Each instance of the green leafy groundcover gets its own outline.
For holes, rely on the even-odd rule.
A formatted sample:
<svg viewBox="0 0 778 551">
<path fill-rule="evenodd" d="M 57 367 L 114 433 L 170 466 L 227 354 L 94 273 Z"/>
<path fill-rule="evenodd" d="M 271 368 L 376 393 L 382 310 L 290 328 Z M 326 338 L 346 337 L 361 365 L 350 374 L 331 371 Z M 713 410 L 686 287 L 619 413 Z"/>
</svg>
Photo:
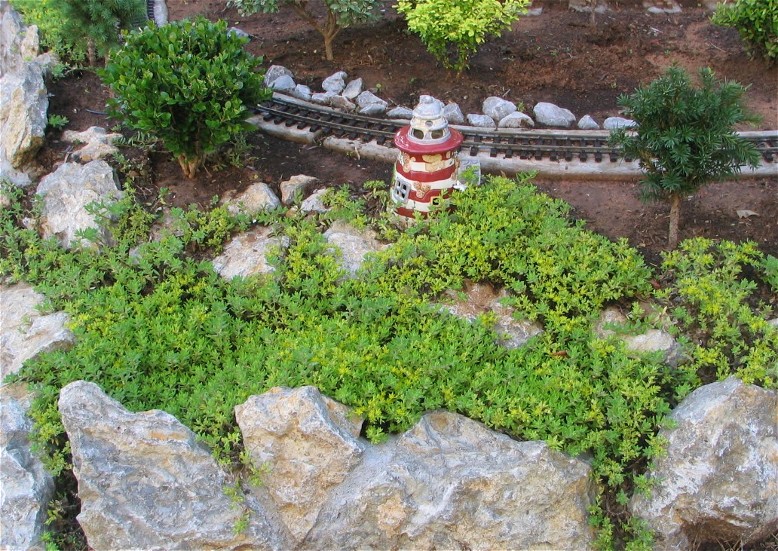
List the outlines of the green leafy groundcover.
<svg viewBox="0 0 778 551">
<path fill-rule="evenodd" d="M 677 284 L 662 291 L 678 307 L 684 330 L 715 328 L 710 340 L 688 345 L 693 357 L 690 367 L 672 370 L 656 358 L 630 354 L 617 339 L 599 340 L 590 329 L 603 307 L 616 301 L 626 304 L 651 297 L 653 275 L 638 253 L 623 241 L 612 242 L 567 219 L 568 205 L 538 193 L 527 175 L 515 181 L 496 177 L 456 195 L 451 208 L 402 232 L 389 228 L 397 241 L 367 261 L 358 278 L 348 279 L 321 234 L 321 226 L 344 211 L 357 223 L 371 222 L 358 212 L 359 201 L 316 219 L 268 213 L 234 218 L 221 206 L 207 212 L 173 209 L 173 228 L 154 241 L 147 239 L 154 217 L 135 204 L 130 187 L 123 201 L 103 213 L 102 220 L 112 228 L 116 243 L 65 251 L 21 225 L 29 214 L 17 198 L 2 212 L 0 274 L 9 281 L 27 280 L 47 295 L 50 308 L 69 312 L 78 343 L 70 350 L 47 353 L 27 363 L 17 379 L 31 384 L 38 392 L 31 413 L 36 423 L 36 438 L 54 472 L 64 475 L 70 469 L 68 445 L 57 409 L 58 390 L 74 380 L 91 380 L 131 410 L 163 409 L 187 424 L 227 467 L 246 461 L 232 408 L 274 386 L 313 385 L 366 418 L 366 435 L 374 441 L 409 428 L 426 411 L 441 408 L 460 413 L 521 440 L 543 439 L 553 448 L 589 458 L 602 491 L 591 514 L 603 547 L 649 545 L 648 533 L 626 514 L 625 504 L 632 492 L 648 490 L 645 467 L 663 448 L 657 433 L 672 405 L 701 383 L 696 371 L 712 360 L 717 377 L 744 372 L 748 381 L 775 387 L 778 337 L 759 313 L 741 307 L 742 294 L 754 289 L 742 280 L 740 266 L 748 265 L 758 274 L 762 257 L 753 245 L 729 246 L 717 256 L 713 242 L 695 242 L 695 249 L 670 256 Z M 440 305 L 443 291 L 461 289 L 466 281 L 488 281 L 509 289 L 519 316 L 540 321 L 546 331 L 515 351 L 498 346 L 489 315 L 471 323 L 450 315 Z M 272 275 L 226 281 L 215 274 L 209 259 L 233 233 L 255 224 L 270 225 L 290 238 L 290 246 L 275 255 L 276 271 Z M 720 300 L 717 312 L 693 289 L 695 263 L 683 259 L 691 254 L 710 255 L 706 293 L 735 286 L 738 300 Z M 716 323 L 721 317 L 739 320 L 736 337 Z M 649 325 L 653 319 L 635 307 L 632 322 Z M 704 328 L 693 326 L 696 313 L 707 315 Z M 725 344 L 735 337 L 741 345 L 735 351 Z M 387 230 L 387 216 L 373 222 Z"/>
</svg>

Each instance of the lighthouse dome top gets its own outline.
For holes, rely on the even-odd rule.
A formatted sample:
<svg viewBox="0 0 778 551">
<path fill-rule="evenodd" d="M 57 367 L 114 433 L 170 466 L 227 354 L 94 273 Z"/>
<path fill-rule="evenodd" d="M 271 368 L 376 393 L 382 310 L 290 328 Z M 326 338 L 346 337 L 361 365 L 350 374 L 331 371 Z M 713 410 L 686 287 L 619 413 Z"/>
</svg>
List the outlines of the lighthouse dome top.
<svg viewBox="0 0 778 551">
<path fill-rule="evenodd" d="M 440 101 L 428 95 L 421 95 L 417 106 L 413 112 L 413 116 L 410 122 L 410 130 L 408 133 L 408 140 L 422 144 L 432 144 L 444 142 L 449 138 L 450 134 L 448 127 L 448 122 L 443 115 L 443 106 Z"/>
</svg>

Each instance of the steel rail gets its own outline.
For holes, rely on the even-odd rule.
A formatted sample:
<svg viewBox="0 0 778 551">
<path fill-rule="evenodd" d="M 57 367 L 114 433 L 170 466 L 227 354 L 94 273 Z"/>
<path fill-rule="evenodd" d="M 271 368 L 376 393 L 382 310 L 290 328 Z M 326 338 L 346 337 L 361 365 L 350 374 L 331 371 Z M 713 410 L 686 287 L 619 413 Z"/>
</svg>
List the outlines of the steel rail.
<svg viewBox="0 0 778 551">
<path fill-rule="evenodd" d="M 606 159 L 613 163 L 621 161 L 633 162 L 622 157 L 620 149 L 608 144 L 609 131 L 496 129 L 492 130 L 466 126 L 452 125 L 464 135 L 461 152 L 473 157 L 485 154 L 492 158 L 535 160 L 595 162 L 599 163 Z M 318 142 L 329 136 L 392 147 L 394 134 L 409 122 L 404 120 L 381 119 L 340 111 L 275 94 L 273 99 L 254 107 L 255 112 L 267 122 L 314 133 Z M 778 163 L 778 131 L 740 132 L 741 136 L 755 144 L 762 157 L 764 164 L 770 165 Z"/>
</svg>

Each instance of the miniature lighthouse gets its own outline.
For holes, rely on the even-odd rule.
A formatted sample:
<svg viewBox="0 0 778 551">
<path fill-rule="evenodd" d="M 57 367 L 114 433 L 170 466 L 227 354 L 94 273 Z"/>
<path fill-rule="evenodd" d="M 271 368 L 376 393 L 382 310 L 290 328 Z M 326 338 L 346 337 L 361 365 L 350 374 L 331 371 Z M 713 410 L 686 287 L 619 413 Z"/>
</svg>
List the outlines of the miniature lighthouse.
<svg viewBox="0 0 778 551">
<path fill-rule="evenodd" d="M 410 122 L 410 126 L 403 127 L 395 134 L 394 143 L 400 151 L 395 166 L 391 195 L 397 213 L 402 216 L 411 217 L 417 212 L 423 216 L 449 196 L 457 183 L 459 163 L 457 151 L 463 140 L 462 134 L 455 129 L 450 129 L 444 116 L 441 102 L 430 96 L 422 95 Z"/>
</svg>

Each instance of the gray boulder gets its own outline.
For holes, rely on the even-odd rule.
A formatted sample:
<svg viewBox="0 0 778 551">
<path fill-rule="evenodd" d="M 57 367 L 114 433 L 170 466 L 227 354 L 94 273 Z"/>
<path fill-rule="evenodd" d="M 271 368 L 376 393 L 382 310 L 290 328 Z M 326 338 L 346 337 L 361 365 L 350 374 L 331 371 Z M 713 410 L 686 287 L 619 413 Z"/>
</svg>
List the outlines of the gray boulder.
<svg viewBox="0 0 778 551">
<path fill-rule="evenodd" d="M 413 115 L 413 110 L 409 108 L 401 106 L 398 106 L 393 108 L 386 113 L 387 117 L 391 119 L 401 119 L 408 120 L 412 119 Z"/>
<path fill-rule="evenodd" d="M 318 179 L 316 177 L 300 174 L 301 175 L 296 175 L 280 183 L 281 199 L 282 204 L 289 206 L 291 205 L 298 194 L 302 196 L 313 186 L 318 183 Z"/>
<path fill-rule="evenodd" d="M 294 89 L 289 93 L 294 97 L 300 99 L 304 101 L 311 101 L 313 93 L 310 87 L 301 84 L 297 84 Z"/>
<path fill-rule="evenodd" d="M 358 79 L 351 80 L 346 86 L 342 93 L 342 96 L 348 99 L 353 101 L 362 93 L 363 89 L 363 82 L 362 78 L 356 78 Z"/>
<path fill-rule="evenodd" d="M 585 115 L 577 122 L 577 127 L 582 130 L 596 130 L 600 128 L 599 124 L 589 115 Z"/>
<path fill-rule="evenodd" d="M 367 253 L 380 251 L 384 247 L 378 241 L 374 233 L 370 230 L 360 230 L 344 222 L 336 221 L 323 235 L 328 242 L 333 245 L 340 258 L 342 267 L 349 275 L 354 276 L 361 266 Z"/>
<path fill-rule="evenodd" d="M 544 126 L 551 127 L 570 128 L 576 121 L 576 117 L 570 110 L 559 107 L 551 103 L 545 102 L 539 102 L 534 106 L 533 111 L 536 122 Z"/>
<path fill-rule="evenodd" d="M 293 92 L 297 85 L 292 77 L 288 75 L 281 75 L 273 81 L 270 87 L 273 91 L 283 93 L 289 94 Z"/>
<path fill-rule="evenodd" d="M 351 101 L 345 97 L 341 95 L 334 95 L 329 98 L 329 105 L 334 108 L 339 109 L 343 111 L 350 112 L 356 110 L 357 106 Z"/>
<path fill-rule="evenodd" d="M 136 549 L 153 550 L 194 549 L 290 549 L 288 534 L 281 528 L 275 517 L 249 495 L 243 502 L 235 502 L 223 492 L 231 481 L 192 432 L 169 414 L 156 410 L 131 414 L 92 383 L 78 381 L 65 386 L 60 393 L 59 410 L 72 447 L 74 473 L 77 479 L 81 510 L 77 518 L 87 538 L 89 547 L 96 550 Z M 239 534 L 235 528 L 244 521 L 246 526 Z"/>
<path fill-rule="evenodd" d="M 607 117 L 603 123 L 603 128 L 609 130 L 621 128 L 632 128 L 637 126 L 637 124 L 634 120 L 628 119 L 621 117 Z"/>
<path fill-rule="evenodd" d="M 495 129 L 496 125 L 495 121 L 487 115 L 479 114 L 468 114 L 466 117 L 467 124 L 474 127 L 483 128 Z"/>
<path fill-rule="evenodd" d="M 499 120 L 498 127 L 501 128 L 534 128 L 535 124 L 534 120 L 529 116 L 523 113 L 516 111 Z"/>
<path fill-rule="evenodd" d="M 379 116 L 385 114 L 388 108 L 388 103 L 371 92 L 369 91 L 365 91 L 356 96 L 356 105 L 357 103 L 359 113 L 368 116 Z"/>
<path fill-rule="evenodd" d="M 0 79 L 0 158 L 8 161 L 13 168 L 20 169 L 32 161 L 43 143 L 47 124 L 48 97 L 44 81 L 42 67 L 35 63 L 24 63 L 14 71 L 6 74 Z"/>
<path fill-rule="evenodd" d="M 272 88 L 273 83 L 282 76 L 286 76 L 293 79 L 293 73 L 288 69 L 280 65 L 272 65 L 266 70 L 264 77 L 264 82 L 266 87 Z"/>
<path fill-rule="evenodd" d="M 649 476 L 655 483 L 649 496 L 637 495 L 630 503 L 631 513 L 645 520 L 658 536 L 656 550 L 687 549 L 699 544 L 729 542 L 739 545 L 760 542 L 778 530 L 778 393 L 743 383 L 733 376 L 726 380 L 701 387 L 689 395 L 670 415 L 677 426 L 659 432 L 668 442 L 666 454 L 654 460 Z"/>
<path fill-rule="evenodd" d="M 640 353 L 651 353 L 660 352 L 665 363 L 673 367 L 677 367 L 687 359 L 682 346 L 666 329 L 649 329 L 640 334 L 623 334 L 619 337 L 625 344 L 628 350 Z M 595 333 L 598 337 L 606 339 L 616 335 L 615 327 L 622 326 L 627 323 L 627 317 L 615 308 L 606 308 L 601 314 L 595 328 Z"/>
<path fill-rule="evenodd" d="M 43 200 L 41 226 L 44 237 L 55 236 L 64 247 L 69 248 L 81 243 L 82 239 L 76 236 L 77 232 L 92 228 L 97 228 L 100 239 L 109 243 L 111 239 L 110 233 L 104 228 L 99 227 L 93 215 L 87 210 L 87 206 L 94 203 L 108 203 L 118 200 L 123 194 L 120 190 L 112 167 L 102 160 L 96 160 L 83 165 L 75 163 L 64 163 L 53 173 L 43 178 L 35 191 Z"/>
<path fill-rule="evenodd" d="M 220 203 L 226 206 L 228 211 L 232 214 L 246 213 L 249 214 L 267 210 L 272 210 L 281 206 L 281 202 L 275 194 L 266 183 L 260 182 L 251 185 L 239 194 L 235 195 L 233 191 L 229 191 L 222 196 Z"/>
<path fill-rule="evenodd" d="M 100 127 L 93 126 L 82 132 L 69 130 L 65 131 L 62 137 L 63 141 L 74 144 L 81 144 L 82 146 L 71 155 L 77 162 L 86 163 L 95 160 L 103 159 L 112 155 L 118 151 L 117 147 L 112 144 L 123 136 L 119 133 L 107 133 L 105 129 Z"/>
<path fill-rule="evenodd" d="M 452 102 L 447 104 L 443 106 L 443 110 L 442 112 L 443 116 L 450 124 L 461 125 L 465 123 L 465 118 L 463 113 L 460 107 L 457 103 Z"/>
<path fill-rule="evenodd" d="M 168 23 L 168 9 L 165 0 L 153 0 L 152 17 L 155 23 L 158 27 L 162 27 Z"/>
<path fill-rule="evenodd" d="M 235 416 L 244 438 L 244 443 L 254 465 L 269 465 L 269 472 L 262 477 L 262 490 L 267 491 L 286 525 L 299 544 L 314 524 L 321 508 L 332 490 L 342 482 L 361 461 L 366 445 L 358 440 L 362 420 L 352 418 L 348 408 L 323 396 L 313 387 L 303 387 L 297 389 L 275 388 L 259 396 L 251 396 L 247 402 L 235 407 Z"/>
<path fill-rule="evenodd" d="M 339 71 L 324 79 L 322 83 L 322 90 L 326 92 L 330 92 L 337 95 L 343 91 L 346 85 L 345 80 L 347 77 L 347 73 L 343 71 Z"/>
<path fill-rule="evenodd" d="M 314 525 L 302 545 L 303 549 L 436 549 L 587 549 L 593 545 L 592 531 L 587 525 L 587 508 L 592 502 L 594 487 L 587 464 L 551 450 L 542 442 L 517 442 L 503 435 L 492 432 L 476 422 L 452 413 L 434 412 L 424 416 L 414 427 L 397 439 L 367 451 L 363 460 L 323 505 Z"/>
<path fill-rule="evenodd" d="M 23 363 L 41 353 L 70 347 L 75 341 L 74 335 L 66 326 L 70 317 L 64 312 L 57 312 L 43 316 L 37 308 L 46 298 L 24 282 L 7 287 L 0 286 L 0 360 L 0 383 L 9 374 L 17 373 L 22 367 Z"/>
<path fill-rule="evenodd" d="M 317 213 L 323 213 L 331 210 L 323 203 L 323 197 L 326 193 L 328 189 L 319 189 L 303 200 L 300 206 L 300 211 L 304 213 L 316 212 Z"/>
<path fill-rule="evenodd" d="M 276 251 L 285 249 L 289 244 L 288 238 L 284 236 L 273 236 L 271 228 L 263 227 L 257 227 L 247 232 L 237 235 L 226 245 L 223 252 L 212 261 L 214 269 L 220 276 L 228 280 L 238 276 L 244 278 L 259 274 L 265 274 L 273 272 L 274 268 L 268 261 L 268 255 Z"/>
<path fill-rule="evenodd" d="M 41 540 L 47 515 L 47 506 L 54 493 L 54 482 L 42 463 L 30 449 L 29 434 L 32 428 L 32 422 L 27 415 L 31 397 L 20 387 L 14 386 L 0 388 L 0 549 L 16 550 L 41 549 L 45 547 Z"/>
<path fill-rule="evenodd" d="M 311 101 L 318 104 L 325 105 L 330 105 L 333 98 L 338 97 L 338 94 L 331 92 L 320 92 L 318 93 L 313 93 L 311 97 Z"/>
<path fill-rule="evenodd" d="M 482 106 L 482 112 L 493 119 L 495 123 L 498 123 L 509 115 L 517 111 L 517 106 L 512 102 L 496 96 L 492 96 L 484 99 Z"/>
</svg>

